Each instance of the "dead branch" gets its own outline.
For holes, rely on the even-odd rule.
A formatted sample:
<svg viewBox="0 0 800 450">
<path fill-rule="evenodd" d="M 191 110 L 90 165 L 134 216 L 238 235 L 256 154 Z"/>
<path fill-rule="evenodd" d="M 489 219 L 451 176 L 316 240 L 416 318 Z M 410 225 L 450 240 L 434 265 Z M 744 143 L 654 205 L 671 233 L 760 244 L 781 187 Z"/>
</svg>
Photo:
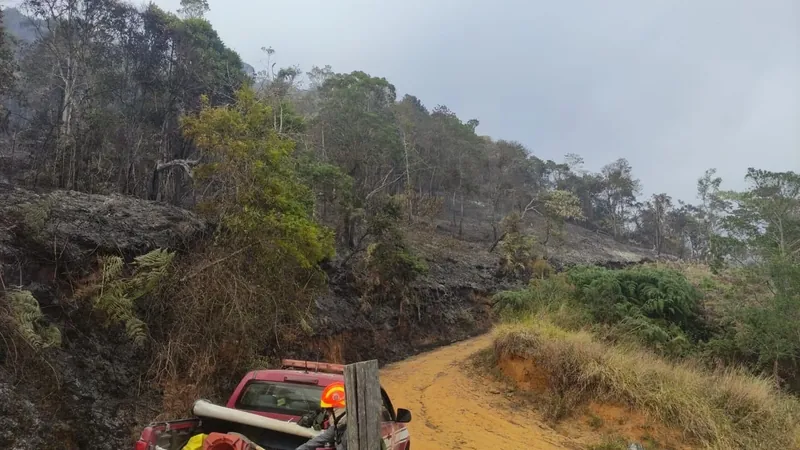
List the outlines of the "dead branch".
<svg viewBox="0 0 800 450">
<path fill-rule="evenodd" d="M 386 175 L 379 186 L 372 190 L 365 198 L 365 200 L 369 200 L 372 196 L 387 187 L 390 186 L 405 177 L 405 174 L 402 174 L 396 178 L 391 181 L 387 182 L 389 176 L 393 173 L 393 169 L 392 168 Z"/>
<path fill-rule="evenodd" d="M 158 162 L 155 169 L 156 173 L 169 169 L 173 167 L 179 167 L 183 168 L 187 175 L 191 178 L 193 178 L 193 174 L 192 167 L 197 165 L 201 161 L 198 159 L 194 160 L 182 159 L 176 159 L 171 161 L 165 162 Z"/>
<path fill-rule="evenodd" d="M 504 239 L 507 234 L 507 233 L 504 232 L 493 244 L 489 249 L 488 251 L 489 253 L 493 252 L 497 245 Z"/>
<path fill-rule="evenodd" d="M 523 210 L 521 214 L 520 219 L 524 219 L 525 216 L 528 211 L 533 211 L 535 212 L 541 216 L 543 216 L 544 215 L 533 206 L 533 205 L 537 199 L 537 198 L 533 197 Z"/>
<path fill-rule="evenodd" d="M 181 278 L 180 281 L 182 283 L 198 275 L 202 272 L 235 256 L 242 253 L 254 245 L 249 245 L 247 246 L 235 251 L 227 256 L 223 257 L 205 265 L 196 271 L 188 275 Z"/>
</svg>

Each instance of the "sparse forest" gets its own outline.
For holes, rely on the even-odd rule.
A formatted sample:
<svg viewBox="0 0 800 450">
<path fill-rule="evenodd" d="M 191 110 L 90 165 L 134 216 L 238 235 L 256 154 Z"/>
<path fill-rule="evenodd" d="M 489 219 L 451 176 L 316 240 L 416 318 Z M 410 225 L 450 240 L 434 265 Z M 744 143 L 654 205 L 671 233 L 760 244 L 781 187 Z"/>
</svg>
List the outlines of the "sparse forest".
<svg viewBox="0 0 800 450">
<path fill-rule="evenodd" d="M 271 67 L 255 73 L 219 37 L 203 15 L 208 5 L 186 1 L 178 16 L 150 5 L 140 10 L 122 1 L 86 1 L 36 0 L 6 12 L 13 19 L 4 36 L 0 87 L 4 98 L 3 149 L 0 170 L 4 177 L 28 186 L 79 190 L 94 193 L 119 193 L 192 207 L 216 195 L 215 186 L 196 177 L 199 167 L 215 159 L 181 129 L 181 118 L 200 111 L 203 96 L 212 107 L 234 106 L 238 90 L 251 90 L 271 111 L 271 128 L 295 148 L 292 158 L 317 200 L 317 216 L 339 231 L 340 240 L 351 248 L 357 245 L 356 223 L 374 208 L 377 199 L 390 195 L 403 197 L 405 219 L 429 216 L 447 209 L 457 230 L 465 212 L 475 202 L 491 205 L 494 240 L 502 237 L 502 220 L 510 211 L 565 219 L 613 237 L 686 259 L 710 261 L 711 236 L 723 206 L 717 195 L 721 182 L 711 170 L 701 178 L 697 205 L 673 200 L 666 192 L 644 199 L 634 170 L 624 158 L 609 163 L 596 173 L 584 169 L 582 157 L 570 153 L 561 161 L 544 160 L 520 143 L 479 135 L 477 119 L 462 119 L 444 105 L 429 107 L 411 94 L 400 98 L 389 80 L 361 72 L 338 74 L 329 66 L 311 68 L 307 73 L 292 65 L 277 70 L 277 59 L 291 61 L 291 55 L 279 55 L 273 48 L 263 48 Z"/>
<path fill-rule="evenodd" d="M 214 393 L 242 371 L 260 363 L 269 350 L 310 338 L 314 297 L 331 284 L 357 298 L 362 312 L 388 305 L 419 321 L 422 299 L 416 284 L 431 268 L 407 236 L 416 229 L 444 231 L 451 239 L 466 241 L 465 218 L 481 221 L 480 248 L 497 261 L 497 278 L 525 284 L 523 289 L 498 293 L 491 304 L 502 319 L 512 322 L 538 317 L 570 331 L 589 329 L 609 343 L 631 343 L 674 361 L 694 360 L 710 370 L 742 366 L 784 391 L 800 391 L 800 173 L 751 169 L 744 175 L 749 187 L 741 192 L 726 191 L 714 168 L 698 174 L 696 202 L 687 203 L 662 192 L 645 198 L 635 170 L 625 158 L 610 162 L 596 172 L 586 169 L 581 155 L 567 154 L 559 161 L 544 159 L 519 142 L 481 135 L 478 119 L 460 117 L 444 105 L 428 106 L 410 93 L 400 98 L 391 80 L 363 72 L 337 73 L 329 66 L 299 68 L 279 49 L 263 48 L 268 67 L 256 72 L 222 41 L 208 20 L 206 0 L 183 0 L 176 14 L 150 4 L 140 8 L 121 0 L 23 0 L 17 8 L 3 10 L 4 33 L 0 37 L 0 182 L 39 191 L 66 190 L 151 200 L 190 210 L 211 224 L 210 244 L 179 257 L 165 249 L 131 257 L 100 255 L 93 274 L 72 275 L 60 285 L 71 301 L 86 301 L 106 326 L 123 328 L 133 347 L 150 350 L 145 379 L 156 381 L 170 411 L 180 410 L 200 393 Z M 555 256 L 572 226 L 641 249 L 660 265 L 615 270 L 595 267 L 563 267 Z M 0 320 L 0 335 L 40 352 L 62 345 L 60 328 L 44 319 L 35 296 L 21 286 L 3 282 L 2 309 L 11 320 Z M 533 219 L 541 226 L 536 238 L 527 229 Z"/>
</svg>

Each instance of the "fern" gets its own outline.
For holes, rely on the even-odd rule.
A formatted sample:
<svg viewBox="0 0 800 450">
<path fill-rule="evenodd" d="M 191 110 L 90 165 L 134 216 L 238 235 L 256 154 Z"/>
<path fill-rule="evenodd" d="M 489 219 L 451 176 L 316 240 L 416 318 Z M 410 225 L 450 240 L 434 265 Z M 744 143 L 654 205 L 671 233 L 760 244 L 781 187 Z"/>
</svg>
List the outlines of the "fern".
<svg viewBox="0 0 800 450">
<path fill-rule="evenodd" d="M 617 324 L 626 333 L 638 337 L 640 341 L 663 352 L 677 354 L 684 350 L 688 335 L 698 340 L 706 332 L 698 313 L 700 294 L 679 271 L 644 266 L 622 270 L 610 270 L 594 267 L 575 268 L 569 272 L 569 279 L 575 286 L 576 299 L 588 309 L 597 321 L 612 325 Z"/>
<path fill-rule="evenodd" d="M 85 286 L 75 294 L 80 298 L 91 298 L 94 309 L 102 312 L 107 318 L 108 324 L 121 323 L 125 325 L 126 335 L 138 346 L 144 345 L 147 338 L 147 325 L 135 315 L 135 304 L 137 300 L 153 292 L 167 275 L 175 254 L 161 249 L 157 249 L 135 258 L 132 265 L 133 273 L 129 276 L 125 276 L 125 265 L 123 259 L 117 256 L 104 257 L 101 261 L 102 274 L 100 283 Z"/>
<path fill-rule="evenodd" d="M 157 249 L 135 258 L 134 264 L 136 272 L 134 276 L 131 280 L 131 284 L 136 288 L 133 294 L 132 292 L 133 301 L 153 291 L 167 274 L 174 257 L 174 252 L 169 252 L 161 249 Z"/>
<path fill-rule="evenodd" d="M 30 291 L 19 291 L 7 292 L 6 297 L 11 309 L 12 322 L 20 336 L 33 347 L 37 349 L 42 349 L 50 347 L 59 347 L 61 344 L 61 334 L 59 329 L 53 325 L 40 325 L 43 317 L 39 304 Z"/>
</svg>

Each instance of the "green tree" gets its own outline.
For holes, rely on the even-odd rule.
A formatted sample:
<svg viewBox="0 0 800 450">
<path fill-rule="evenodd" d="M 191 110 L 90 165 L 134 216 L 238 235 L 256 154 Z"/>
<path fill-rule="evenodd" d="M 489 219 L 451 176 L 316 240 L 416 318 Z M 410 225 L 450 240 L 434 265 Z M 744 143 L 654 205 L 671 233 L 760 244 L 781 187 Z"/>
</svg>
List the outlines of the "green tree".
<svg viewBox="0 0 800 450">
<path fill-rule="evenodd" d="M 726 205 L 724 200 L 721 196 L 721 188 L 722 178 L 716 176 L 716 169 L 711 168 L 705 171 L 704 175 L 697 181 L 697 196 L 700 201 L 698 208 L 698 217 L 701 230 L 696 245 L 697 255 L 700 260 L 709 262 L 712 255 L 712 249 L 713 239 L 719 232 L 718 226 Z"/>
<path fill-rule="evenodd" d="M 245 245 L 258 247 L 265 257 L 294 261 L 300 268 L 313 268 L 320 261 L 333 255 L 332 234 L 312 220 L 314 199 L 310 189 L 302 181 L 293 159 L 294 142 L 281 137 L 272 126 L 272 109 L 257 100 L 253 91 L 247 87 L 237 93 L 236 105 L 213 107 L 206 101 L 198 114 L 185 117 L 182 122 L 184 134 L 209 158 L 210 162 L 197 168 L 198 180 L 214 186 L 213 194 L 205 204 L 205 211 L 212 213 L 222 221 L 225 235 Z"/>
<path fill-rule="evenodd" d="M 267 349 L 280 348 L 286 341 L 311 331 L 309 323 L 313 297 L 326 279 L 318 264 L 334 256 L 333 233 L 313 220 L 314 196 L 297 167 L 294 142 L 274 129 L 272 107 L 258 99 L 252 88 L 244 88 L 236 94 L 236 102 L 229 106 L 213 106 L 206 97 L 199 112 L 183 117 L 182 130 L 199 150 L 204 162 L 195 169 L 194 175 L 199 187 L 207 192 L 198 209 L 218 224 L 212 245 L 204 246 L 179 268 L 169 287 L 165 316 L 177 318 L 165 332 L 168 343 L 158 355 L 156 371 L 169 382 L 190 375 L 197 385 L 212 389 L 243 370 Z M 187 348 L 188 352 L 170 352 L 167 348 Z"/>
<path fill-rule="evenodd" d="M 636 225 L 636 232 L 639 238 L 651 245 L 653 250 L 659 255 L 666 249 L 672 250 L 674 246 L 675 237 L 670 226 L 671 224 L 670 219 L 673 213 L 673 209 L 672 198 L 665 193 L 653 194 L 650 200 L 639 206 L 639 211 L 638 216 L 634 218 Z"/>
<path fill-rule="evenodd" d="M 14 83 L 15 77 L 16 63 L 14 60 L 14 56 L 11 45 L 12 38 L 6 33 L 3 21 L 3 13 L 0 9 L 0 95 L 5 97 L 9 92 Z"/>
<path fill-rule="evenodd" d="M 321 110 L 317 118 L 317 126 L 322 127 L 325 139 L 319 143 L 321 160 L 334 162 L 353 178 L 355 198 L 363 201 L 374 192 L 378 192 L 404 178 L 404 173 L 400 170 L 402 158 L 402 144 L 395 125 L 394 115 L 391 109 L 396 97 L 395 87 L 383 78 L 373 77 L 363 72 L 354 72 L 350 74 L 337 74 L 326 79 L 320 90 L 322 101 Z"/>
<path fill-rule="evenodd" d="M 377 195 L 389 193 L 400 186 L 399 182 L 405 178 L 401 140 L 392 107 L 396 98 L 395 88 L 386 79 L 373 77 L 363 72 L 354 72 L 350 74 L 323 74 L 324 81 L 319 88 L 319 111 L 311 122 L 312 131 L 319 136 L 319 140 L 314 142 L 318 161 L 336 164 L 351 180 L 350 207 L 344 210 L 341 219 L 341 239 L 353 252 L 360 251 L 359 227 L 365 226 L 362 219 L 371 213 L 367 210 L 371 198 Z"/>
<path fill-rule="evenodd" d="M 540 188 L 536 182 L 528 156 L 528 152 L 521 143 L 500 140 L 486 145 L 487 150 L 485 178 L 484 184 L 485 188 L 483 193 L 490 199 L 492 207 L 492 214 L 491 218 L 494 240 L 498 239 L 497 224 L 502 216 L 502 212 L 507 209 L 509 200 L 518 204 L 526 204 L 538 196 Z"/>
<path fill-rule="evenodd" d="M 202 18 L 181 19 L 151 4 L 142 11 L 119 0 L 26 0 L 20 7 L 28 14 L 35 41 L 20 48 L 19 81 L 14 101 L 18 106 L 15 123 L 10 131 L 18 144 L 31 155 L 30 168 L 24 175 L 32 183 L 92 192 L 119 192 L 185 204 L 193 201 L 191 167 L 198 162 L 195 150 L 180 134 L 179 117 L 200 107 L 200 95 L 207 94 L 213 105 L 232 102 L 237 89 L 247 82 L 239 56 L 224 45 L 211 25 Z"/>
</svg>

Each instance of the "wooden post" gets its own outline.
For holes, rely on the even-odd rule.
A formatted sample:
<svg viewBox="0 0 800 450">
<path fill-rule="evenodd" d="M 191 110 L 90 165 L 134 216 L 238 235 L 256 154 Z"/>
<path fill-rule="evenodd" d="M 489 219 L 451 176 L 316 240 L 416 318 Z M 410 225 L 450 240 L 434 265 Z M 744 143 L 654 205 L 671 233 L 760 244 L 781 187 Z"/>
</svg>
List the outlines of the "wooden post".
<svg viewBox="0 0 800 450">
<path fill-rule="evenodd" d="M 348 450 L 381 450 L 380 418 L 381 396 L 377 359 L 344 366 L 347 417 L 346 438 Z"/>
</svg>

